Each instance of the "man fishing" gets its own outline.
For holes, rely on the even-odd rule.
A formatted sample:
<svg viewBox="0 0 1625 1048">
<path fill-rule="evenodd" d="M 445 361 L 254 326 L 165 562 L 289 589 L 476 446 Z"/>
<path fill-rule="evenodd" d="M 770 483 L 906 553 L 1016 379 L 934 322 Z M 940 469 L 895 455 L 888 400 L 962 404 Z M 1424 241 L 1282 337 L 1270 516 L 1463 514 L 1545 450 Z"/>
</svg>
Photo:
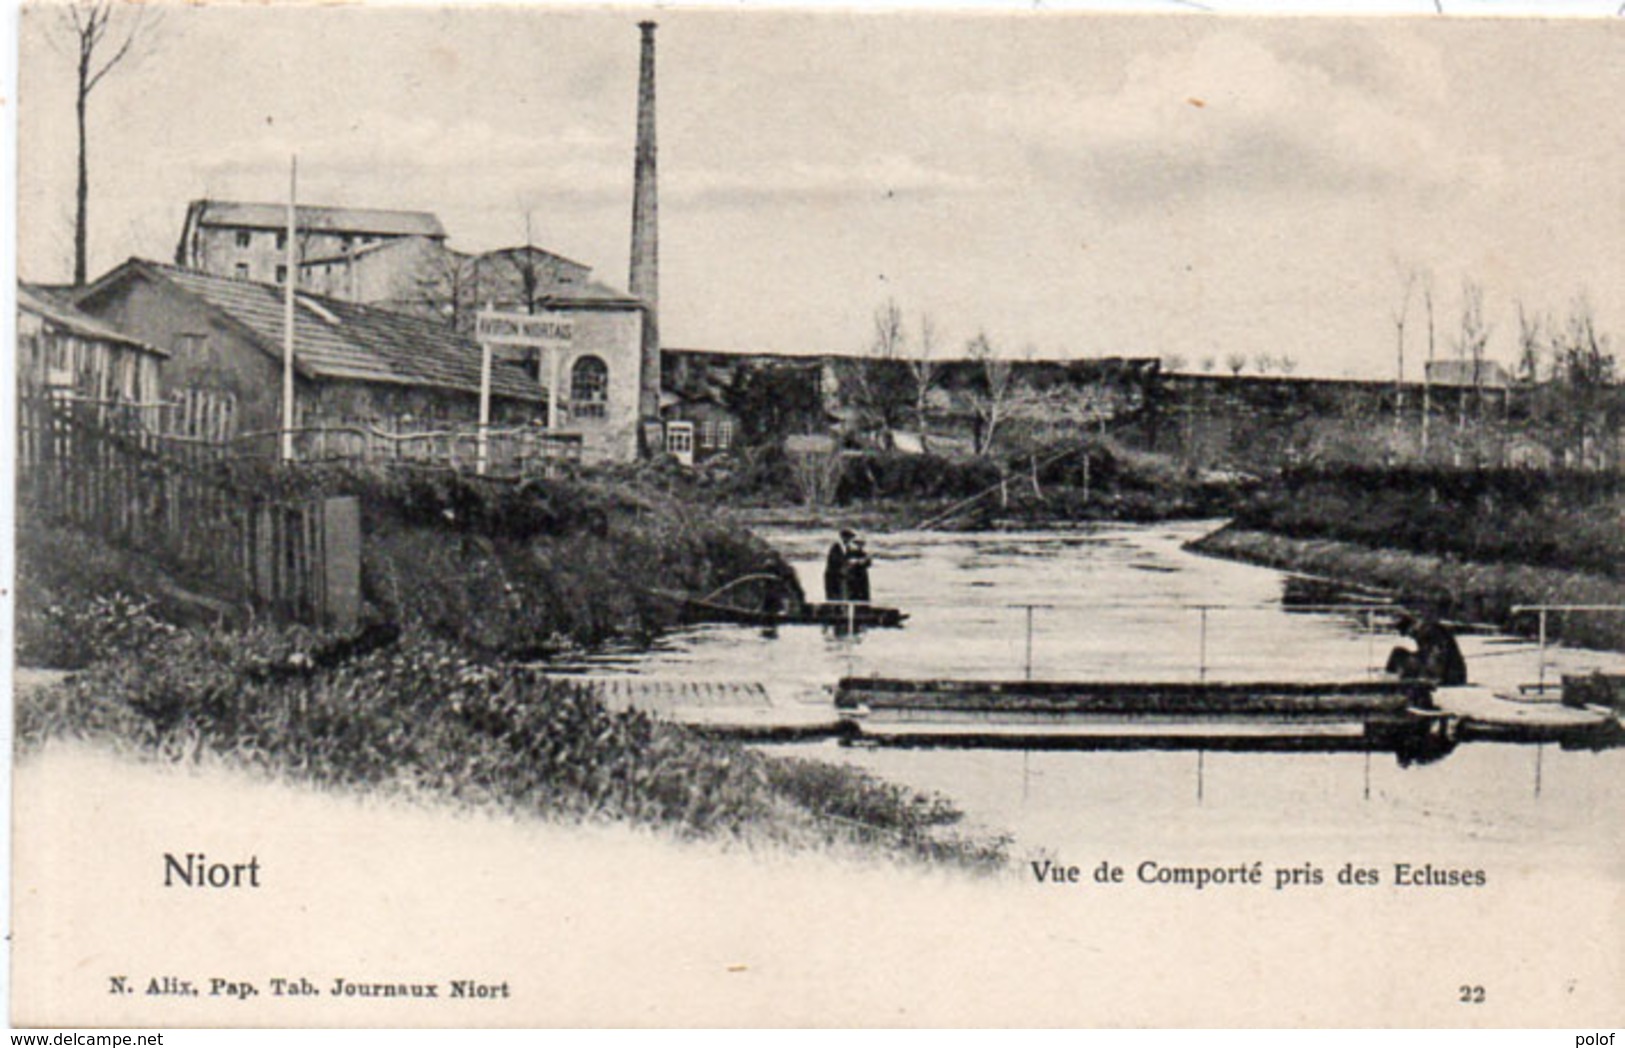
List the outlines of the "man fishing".
<svg viewBox="0 0 1625 1048">
<path fill-rule="evenodd" d="M 856 533 L 851 529 L 843 529 L 839 532 L 838 541 L 831 546 L 827 554 L 824 575 L 825 601 L 835 602 L 848 600 L 848 574 L 847 567 L 852 545 L 856 538 Z"/>
<path fill-rule="evenodd" d="M 1402 679 L 1428 681 L 1441 686 L 1455 686 L 1467 683 L 1467 671 L 1464 658 L 1452 632 L 1434 618 L 1401 612 L 1395 620 L 1396 631 L 1415 642 L 1416 650 L 1396 646 L 1390 654 L 1386 668 L 1389 673 L 1396 674 Z"/>
</svg>

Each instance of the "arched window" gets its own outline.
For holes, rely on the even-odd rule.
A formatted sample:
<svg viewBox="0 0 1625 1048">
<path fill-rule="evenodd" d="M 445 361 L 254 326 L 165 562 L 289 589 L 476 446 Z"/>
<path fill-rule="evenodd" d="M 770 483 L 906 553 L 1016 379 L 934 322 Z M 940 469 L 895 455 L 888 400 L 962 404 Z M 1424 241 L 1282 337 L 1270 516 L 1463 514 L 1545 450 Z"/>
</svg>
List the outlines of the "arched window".
<svg viewBox="0 0 1625 1048">
<path fill-rule="evenodd" d="M 577 418 L 605 418 L 608 396 L 608 367 L 601 358 L 589 355 L 579 358 L 571 367 L 570 396 L 572 415 Z"/>
</svg>

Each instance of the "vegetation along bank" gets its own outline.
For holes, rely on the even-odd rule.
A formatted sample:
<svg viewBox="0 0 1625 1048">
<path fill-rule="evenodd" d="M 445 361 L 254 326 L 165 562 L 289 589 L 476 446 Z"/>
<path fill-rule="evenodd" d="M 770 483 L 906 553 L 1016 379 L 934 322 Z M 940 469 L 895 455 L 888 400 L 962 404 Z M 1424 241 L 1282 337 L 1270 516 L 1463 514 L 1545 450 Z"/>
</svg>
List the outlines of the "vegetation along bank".
<svg viewBox="0 0 1625 1048">
<path fill-rule="evenodd" d="M 649 587 L 702 591 L 749 572 L 790 570 L 771 549 L 705 510 L 616 474 L 505 487 L 450 475 L 267 471 L 236 479 L 280 494 L 357 494 L 362 504 L 367 626 L 353 637 L 245 621 L 230 594 L 205 592 L 200 581 L 71 529 L 32 527 L 19 531 L 18 653 L 21 664 L 79 669 L 68 681 L 17 696 L 17 741 L 23 754 L 54 738 L 84 738 L 153 759 L 189 759 L 203 752 L 297 780 L 369 790 L 418 792 L 552 818 L 624 820 L 690 837 L 851 849 L 907 860 L 930 859 L 990 870 L 1003 862 L 1007 840 L 959 835 L 959 813 L 946 799 L 895 786 L 843 765 L 769 756 L 729 741 L 708 739 L 635 711 L 610 711 L 587 689 L 544 673 L 548 657 L 617 641 L 644 642 L 677 620 L 678 610 Z"/>
<path fill-rule="evenodd" d="M 1350 467 L 1332 470 L 1290 472 L 1254 494 L 1237 512 L 1230 526 L 1193 544 L 1198 551 L 1388 590 L 1450 618 L 1489 623 L 1527 635 L 1537 629 L 1535 615 L 1511 613 L 1513 606 L 1543 604 L 1625 604 L 1625 479 L 1616 473 Z M 1625 651 L 1625 614 L 1552 614 L 1548 635 L 1581 646 Z"/>
</svg>

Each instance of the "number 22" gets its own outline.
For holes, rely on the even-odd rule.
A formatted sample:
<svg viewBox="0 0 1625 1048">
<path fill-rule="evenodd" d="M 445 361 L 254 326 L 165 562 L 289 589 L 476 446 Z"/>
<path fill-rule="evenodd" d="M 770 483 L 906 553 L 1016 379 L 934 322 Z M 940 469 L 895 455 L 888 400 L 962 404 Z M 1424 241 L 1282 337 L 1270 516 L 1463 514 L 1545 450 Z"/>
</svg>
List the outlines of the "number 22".
<svg viewBox="0 0 1625 1048">
<path fill-rule="evenodd" d="M 1459 989 L 1459 1003 L 1483 1004 L 1486 997 L 1485 987 L 1481 986 L 1461 985 Z"/>
</svg>

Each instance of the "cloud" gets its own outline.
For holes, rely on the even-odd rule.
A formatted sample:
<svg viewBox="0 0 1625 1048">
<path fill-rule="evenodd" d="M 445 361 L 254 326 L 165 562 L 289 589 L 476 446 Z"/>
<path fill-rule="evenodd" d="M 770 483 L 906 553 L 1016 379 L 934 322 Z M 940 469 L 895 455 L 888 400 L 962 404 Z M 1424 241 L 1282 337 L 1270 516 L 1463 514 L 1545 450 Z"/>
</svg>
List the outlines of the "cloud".
<svg viewBox="0 0 1625 1048">
<path fill-rule="evenodd" d="M 1485 177 L 1486 160 L 1453 153 L 1432 123 L 1414 114 L 1418 106 L 1396 102 L 1381 64 L 1368 53 L 1336 70 L 1310 56 L 1286 57 L 1256 39 L 1223 32 L 1177 52 L 1138 56 L 1127 65 L 1121 87 L 1111 94 L 1075 95 L 1029 92 L 1004 98 L 986 117 L 1022 142 L 1030 165 L 1042 177 L 1070 182 L 1111 202 L 1144 205 L 1173 202 L 1190 195 L 1221 194 L 1335 193 L 1402 190 L 1423 193 Z M 1432 79 L 1417 75 L 1421 95 L 1433 95 Z"/>
<path fill-rule="evenodd" d="M 562 123 L 537 133 L 521 133 L 473 118 L 447 123 L 374 111 L 342 126 L 280 128 L 269 123 L 260 133 L 239 137 L 223 145 L 214 141 L 170 149 L 161 155 L 163 167 L 194 172 L 219 196 L 265 185 L 267 177 L 281 179 L 291 153 L 300 156 L 301 180 L 315 186 L 353 182 L 388 185 L 392 194 L 410 198 L 423 190 L 443 191 L 449 184 L 476 196 L 498 195 L 505 204 L 517 198 L 566 197 L 584 199 L 625 196 L 631 166 L 630 150 L 595 128 Z"/>
<path fill-rule="evenodd" d="M 798 160 L 725 167 L 711 165 L 687 166 L 663 176 L 662 192 L 685 203 L 719 205 L 749 205 L 761 203 L 848 201 L 891 197 L 919 198 L 979 192 L 987 186 L 983 180 L 919 162 L 910 157 L 895 153 L 875 156 L 855 164 L 818 163 Z"/>
</svg>

